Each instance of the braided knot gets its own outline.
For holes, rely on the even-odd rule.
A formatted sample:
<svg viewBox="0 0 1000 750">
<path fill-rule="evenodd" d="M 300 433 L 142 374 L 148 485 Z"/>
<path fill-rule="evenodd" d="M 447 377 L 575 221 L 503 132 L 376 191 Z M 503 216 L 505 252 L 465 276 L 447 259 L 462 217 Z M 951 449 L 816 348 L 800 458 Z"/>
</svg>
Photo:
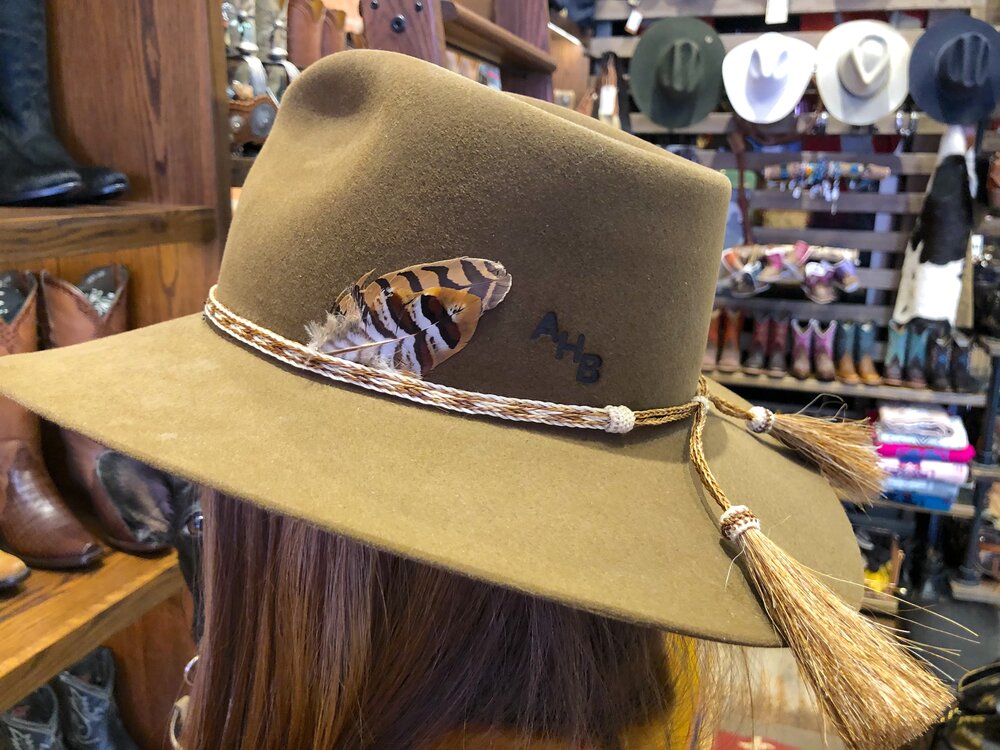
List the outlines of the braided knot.
<svg viewBox="0 0 1000 750">
<path fill-rule="evenodd" d="M 618 405 L 610 405 L 605 407 L 608 415 L 608 423 L 605 429 L 606 432 L 614 434 L 622 434 L 630 432 L 635 427 L 636 421 L 635 413 L 629 407 Z"/>
<path fill-rule="evenodd" d="M 775 413 L 761 406 L 753 406 L 748 411 L 749 418 L 747 426 L 750 431 L 756 434 L 764 434 L 770 432 L 774 424 L 775 418 Z"/>
<path fill-rule="evenodd" d="M 704 413 L 708 413 L 711 409 L 711 401 L 709 397 L 704 395 L 696 395 L 690 400 L 694 403 L 698 404 L 700 408 Z"/>
<path fill-rule="evenodd" d="M 759 520 L 747 506 L 741 505 L 735 505 L 726 510 L 720 518 L 720 530 L 723 536 L 731 542 L 735 542 L 747 531 L 752 528 L 760 530 L 761 526 Z"/>
</svg>

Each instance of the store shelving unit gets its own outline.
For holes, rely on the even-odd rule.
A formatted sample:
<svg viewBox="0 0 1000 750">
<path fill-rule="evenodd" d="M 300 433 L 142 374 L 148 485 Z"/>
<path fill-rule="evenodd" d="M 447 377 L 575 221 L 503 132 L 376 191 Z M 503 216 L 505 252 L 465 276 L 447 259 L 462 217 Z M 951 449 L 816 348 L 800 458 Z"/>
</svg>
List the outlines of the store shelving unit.
<svg viewBox="0 0 1000 750">
<path fill-rule="evenodd" d="M 882 214 L 892 221 L 875 226 L 854 223 L 853 228 L 800 228 L 755 226 L 753 232 L 755 242 L 782 244 L 802 240 L 812 244 L 856 249 L 863 254 L 858 274 L 864 294 L 826 305 L 817 305 L 801 295 L 787 294 L 736 299 L 725 292 L 718 294 L 717 305 L 743 310 L 746 314 L 778 314 L 801 319 L 872 321 L 884 329 L 891 319 L 901 260 L 915 218 L 923 206 L 927 184 L 935 167 L 938 142 L 946 127 L 918 112 L 916 131 L 901 153 L 877 153 L 842 151 L 805 151 L 800 153 L 751 151 L 745 155 L 745 168 L 751 171 L 788 161 L 842 160 L 886 165 L 899 180 L 897 193 L 854 193 L 843 190 L 835 207 L 838 215 Z M 983 409 L 984 434 L 993 435 L 998 383 L 996 350 L 985 343 L 994 363 L 991 391 L 969 394 L 886 386 L 853 385 L 809 379 L 801 381 L 789 376 L 778 379 L 734 373 L 708 372 L 709 377 L 740 392 L 759 392 L 772 402 L 825 394 L 849 400 L 861 411 L 877 399 Z M 717 111 L 688 127 L 667 130 L 634 108 L 629 117 L 632 132 L 661 144 L 696 140 L 697 148 L 687 151 L 700 163 L 713 169 L 738 169 L 737 157 L 725 150 L 706 148 L 706 138 L 724 144 L 737 125 L 731 112 Z M 957 503 L 944 512 L 879 500 L 876 505 L 907 511 L 953 517 L 970 522 L 971 537 L 968 558 L 960 576 L 969 583 L 977 580 L 973 566 L 979 527 L 989 482 L 1000 476 L 991 451 L 985 451 L 975 469 L 972 503 Z M 715 17 L 763 16 L 766 0 L 691 0 L 681 4 L 668 0 L 643 0 L 639 11 L 649 20 L 677 16 Z M 628 62 L 641 37 L 621 34 L 619 24 L 627 18 L 633 7 L 625 0 L 597 0 L 597 35 L 590 41 L 589 52 L 594 59 L 611 52 Z M 760 181 L 750 193 L 750 213 L 762 210 L 800 211 L 815 214 L 831 214 L 831 204 L 804 191 L 800 198 Z M 878 10 L 963 11 L 982 17 L 987 9 L 985 0 L 885 0 Z M 789 0 L 790 15 L 872 10 L 867 0 Z M 888 115 L 869 128 L 855 128 L 829 117 L 822 132 L 827 135 L 898 134 L 895 115 Z M 788 133 L 792 127 L 806 136 L 814 119 L 803 115 L 797 122 L 759 127 L 764 132 Z M 759 34 L 725 33 L 719 35 L 727 51 Z M 1000 221 L 985 219 L 976 230 L 988 236 L 1000 236 Z M 816 45 L 824 32 L 782 32 Z M 871 605 L 879 611 L 894 611 L 895 601 L 884 597 Z M 912 45 L 923 32 L 920 28 L 902 31 Z M 884 346 L 877 347 L 876 360 L 884 356 Z"/>
<path fill-rule="evenodd" d="M 199 311 L 216 276 L 230 217 L 224 50 L 218 0 L 143 0 L 110 4 L 102 0 L 50 0 L 48 33 L 51 97 L 59 138 L 82 163 L 110 165 L 128 174 L 132 189 L 119 200 L 92 205 L 51 208 L 0 208 L 0 268 L 50 272 L 75 282 L 90 268 L 115 261 L 130 267 L 130 318 L 136 327 Z M 79 572 L 35 571 L 20 589 L 0 600 L 0 711 L 103 643 L 110 645 L 117 657 L 119 681 L 118 698 L 128 728 L 142 748 L 164 747 L 170 707 L 179 693 L 184 665 L 195 650 L 190 640 L 190 614 L 174 555 L 152 558 L 110 552 L 94 570 Z"/>
</svg>

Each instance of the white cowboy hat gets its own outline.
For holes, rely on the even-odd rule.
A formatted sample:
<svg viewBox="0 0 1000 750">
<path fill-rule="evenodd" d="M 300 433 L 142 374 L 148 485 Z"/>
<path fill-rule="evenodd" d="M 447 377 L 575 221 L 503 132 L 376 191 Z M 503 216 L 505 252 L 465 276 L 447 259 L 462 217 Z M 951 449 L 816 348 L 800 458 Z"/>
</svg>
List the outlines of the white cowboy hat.
<svg viewBox="0 0 1000 750">
<path fill-rule="evenodd" d="M 792 112 L 805 92 L 815 68 L 817 50 L 807 42 L 778 33 L 771 32 L 734 47 L 723 60 L 723 79 L 727 95 L 734 110 L 742 118 L 753 123 L 768 124 L 779 121 Z"/>
<path fill-rule="evenodd" d="M 851 125 L 868 125 L 898 109 L 906 98 L 908 91 L 908 67 L 910 48 L 906 40 L 897 30 L 882 21 L 858 20 L 841 24 L 825 34 L 818 45 L 817 86 L 826 109 L 833 117 Z"/>
</svg>

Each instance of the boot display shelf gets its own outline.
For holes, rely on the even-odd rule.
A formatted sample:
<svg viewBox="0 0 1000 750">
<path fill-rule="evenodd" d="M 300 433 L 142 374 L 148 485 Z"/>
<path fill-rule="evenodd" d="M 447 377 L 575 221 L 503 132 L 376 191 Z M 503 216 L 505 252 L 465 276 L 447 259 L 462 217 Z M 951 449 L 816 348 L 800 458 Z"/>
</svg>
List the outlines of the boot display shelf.
<svg viewBox="0 0 1000 750">
<path fill-rule="evenodd" d="M 215 209 L 207 206 L 180 206 L 128 201 L 116 201 L 107 203 L 69 207 L 35 208 L 0 208 L 0 260 L 4 263 L 28 263 L 49 258 L 92 253 L 96 247 L 104 251 L 180 243 L 204 243 L 214 239 L 217 231 Z"/>
<path fill-rule="evenodd" d="M 854 192 L 842 190 L 836 205 L 837 216 L 848 216 L 847 228 L 790 228 L 754 226 L 753 241 L 762 244 L 791 244 L 801 240 L 813 245 L 852 248 L 863 253 L 858 268 L 861 292 L 826 305 L 815 304 L 803 295 L 777 291 L 776 296 L 736 298 L 723 291 L 717 295 L 716 306 L 742 310 L 746 316 L 769 314 L 822 321 L 873 321 L 879 330 L 875 361 L 881 364 L 900 275 L 901 263 L 914 222 L 924 203 L 926 188 L 937 161 L 936 151 L 945 126 L 918 112 L 915 131 L 895 153 L 873 153 L 845 147 L 844 151 L 746 151 L 745 169 L 758 173 L 757 187 L 748 193 L 751 217 L 763 210 L 791 210 L 830 215 L 832 205 L 804 190 L 798 199 L 788 190 L 767 186 L 759 174 L 766 166 L 791 161 L 855 161 L 887 166 L 898 180 L 896 192 Z M 795 402 L 800 409 L 803 394 L 828 394 L 853 401 L 859 414 L 878 400 L 947 405 L 965 409 L 982 409 L 983 435 L 993 436 L 1000 386 L 1000 343 L 980 340 L 991 359 L 990 388 L 974 394 L 890 386 L 823 382 L 813 378 L 801 381 L 789 375 L 781 378 L 709 371 L 711 378 L 752 398 Z M 957 502 L 945 512 L 880 500 L 875 505 L 913 512 L 947 516 L 968 521 L 970 534 L 965 563 L 952 587 L 957 598 L 982 598 L 1000 603 L 1000 585 L 983 587 L 976 566 L 979 530 L 990 482 L 1000 479 L 1000 469 L 989 445 L 979 456 L 972 473 L 972 501 Z M 715 169 L 738 169 L 736 156 L 729 151 L 727 135 L 735 129 L 734 115 L 720 109 L 687 128 L 667 129 L 651 121 L 630 102 L 629 122 L 633 133 L 661 145 L 684 144 L 685 152 L 702 165 Z M 597 0 L 595 36 L 589 41 L 589 53 L 595 60 L 614 52 L 627 68 L 641 36 L 625 35 L 622 24 L 637 5 L 626 0 Z M 637 7 L 646 20 L 678 16 L 713 17 L 764 16 L 766 0 L 691 0 L 682 4 L 667 0 L 643 0 Z M 877 10 L 965 11 L 982 18 L 988 9 L 985 0 L 883 0 Z M 873 5 L 867 0 L 789 0 L 789 15 L 872 10 Z M 828 118 L 825 135 L 852 135 L 899 134 L 892 114 L 871 127 L 859 128 Z M 1000 218 L 985 217 L 974 230 L 988 237 L 1000 237 Z M 720 33 L 726 51 L 760 34 L 756 33 Z M 781 32 L 816 45 L 824 32 Z M 982 151 L 1000 150 L 1000 134 L 986 133 Z M 875 610 L 890 612 L 896 608 L 894 600 L 867 602 Z M 788 133 L 788 123 L 759 127 L 762 132 Z M 920 28 L 901 31 L 912 45 L 924 31 Z M 811 121 L 801 117 L 796 128 L 805 135 Z M 743 353 L 751 335 L 745 329 L 741 339 Z"/>
<path fill-rule="evenodd" d="M 46 2 L 50 97 L 58 138 L 81 163 L 108 165 L 127 174 L 131 187 L 118 201 L 62 207 L 0 208 L 0 270 L 45 271 L 74 283 L 96 266 L 122 262 L 130 271 L 129 311 L 133 328 L 200 311 L 217 274 L 230 218 L 226 72 L 219 0 L 141 0 L 111 4 L 103 0 L 17 0 L 19 5 Z M 180 693 L 184 665 L 195 652 L 190 636 L 191 611 L 175 556 L 141 557 L 110 550 L 93 570 L 57 572 L 37 570 L 9 595 L 0 596 L 0 711 L 7 708 L 102 643 L 111 647 L 117 661 L 117 697 L 127 728 L 141 748 L 167 747 L 167 726 L 173 702 Z"/>
<path fill-rule="evenodd" d="M 111 551 L 94 570 L 83 572 L 34 571 L 21 590 L 12 596 L 0 597 L 0 711 L 6 710 L 35 686 L 41 685 L 83 657 L 158 604 L 181 593 L 184 587 L 174 554 L 151 559 Z"/>
</svg>

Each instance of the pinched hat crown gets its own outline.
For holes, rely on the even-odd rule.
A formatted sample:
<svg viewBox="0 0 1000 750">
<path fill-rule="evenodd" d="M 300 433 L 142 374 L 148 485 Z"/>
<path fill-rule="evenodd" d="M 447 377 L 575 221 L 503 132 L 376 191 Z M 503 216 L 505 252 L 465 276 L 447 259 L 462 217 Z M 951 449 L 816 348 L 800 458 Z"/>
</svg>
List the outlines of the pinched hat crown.
<svg viewBox="0 0 1000 750">
<path fill-rule="evenodd" d="M 247 180 L 229 236 L 218 288 L 218 298 L 235 312 L 286 337 L 304 342 L 306 326 L 322 317 L 343 289 L 370 270 L 377 275 L 416 264 L 465 255 L 501 262 L 516 281 L 506 301 L 480 323 L 473 345 L 426 376 L 431 380 L 488 393 L 594 405 L 613 403 L 651 406 L 685 401 L 694 392 L 707 328 L 731 188 L 726 178 L 562 108 L 496 93 L 439 68 L 417 78 L 405 74 L 412 62 L 396 55 L 369 51 L 338 55 L 309 70 L 287 94 L 280 117 Z"/>
</svg>

